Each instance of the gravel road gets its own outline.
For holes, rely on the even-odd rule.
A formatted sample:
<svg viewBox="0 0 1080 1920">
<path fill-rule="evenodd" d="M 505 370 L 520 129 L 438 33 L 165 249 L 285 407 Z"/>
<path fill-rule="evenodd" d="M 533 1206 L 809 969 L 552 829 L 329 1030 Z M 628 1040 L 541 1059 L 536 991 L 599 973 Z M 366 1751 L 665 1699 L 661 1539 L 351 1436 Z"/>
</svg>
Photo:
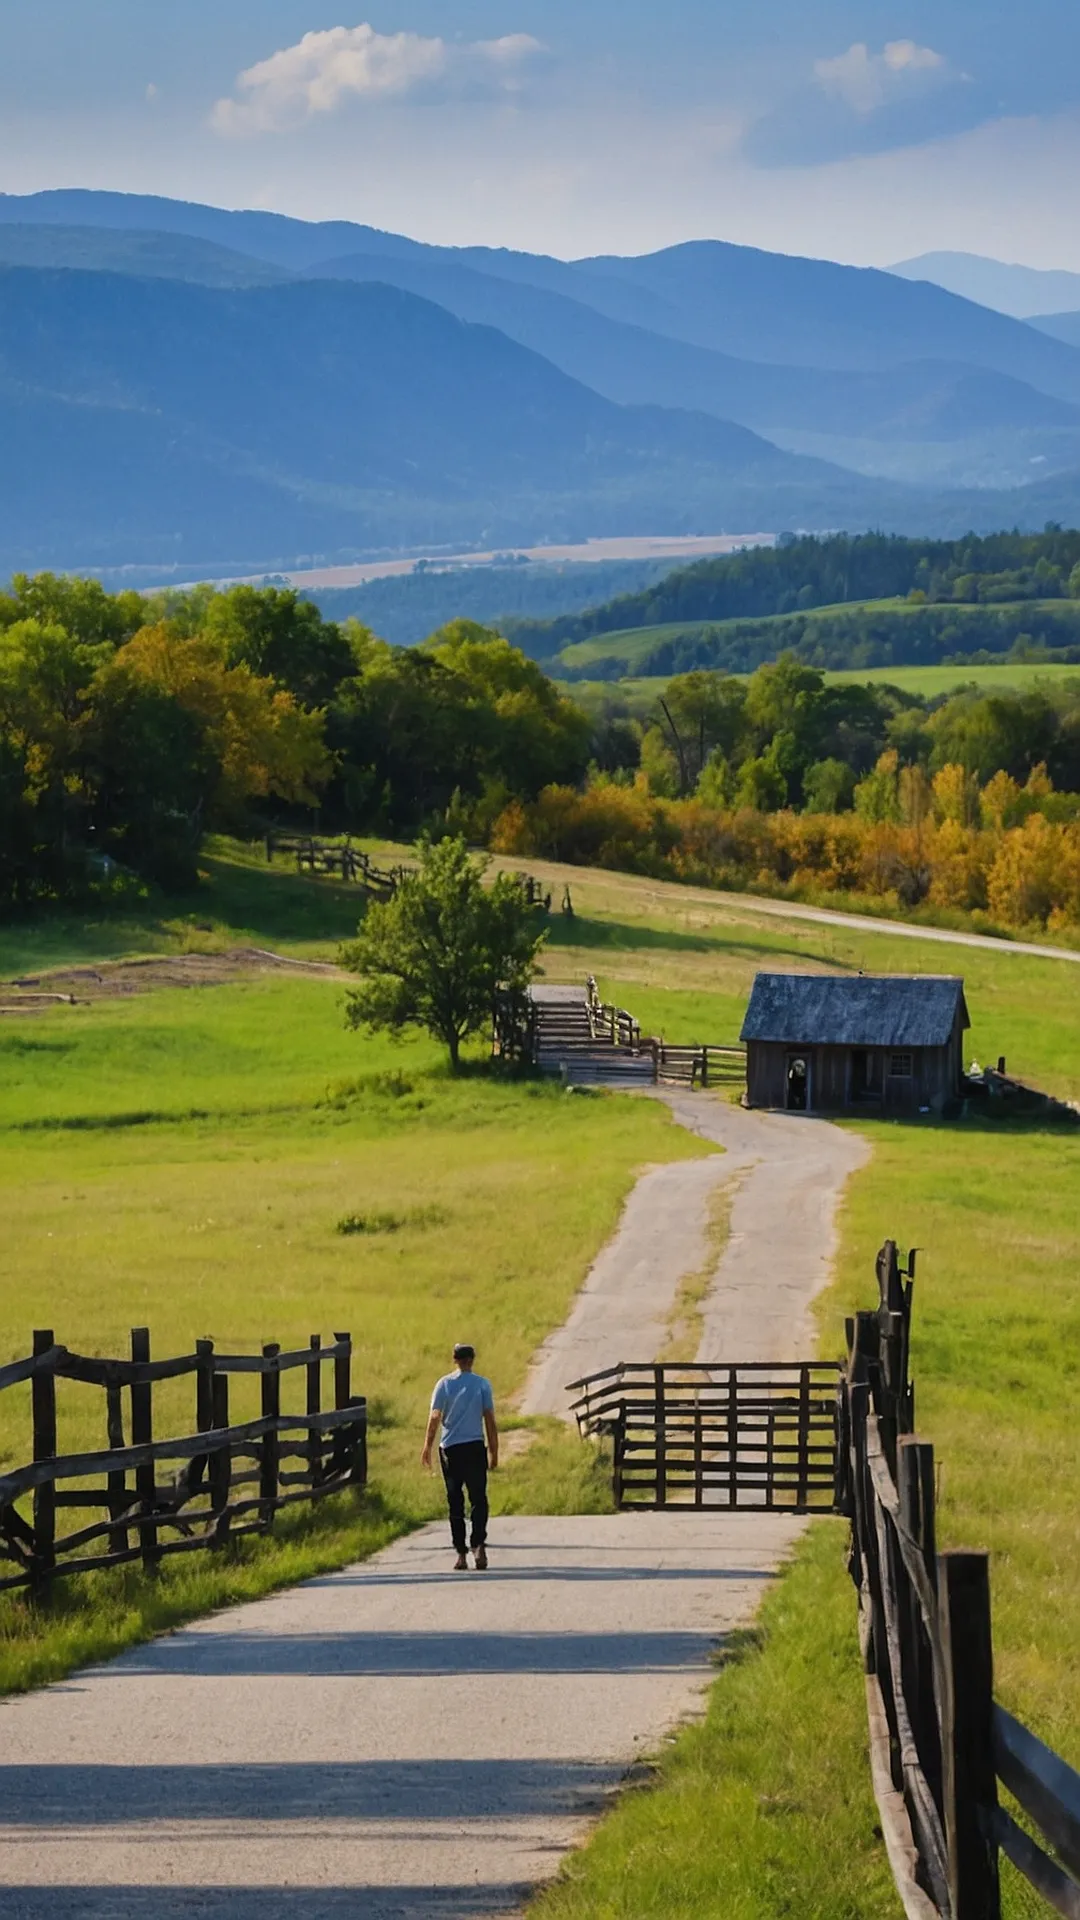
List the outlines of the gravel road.
<svg viewBox="0 0 1080 1920">
<path fill-rule="evenodd" d="M 775 1515 L 668 1513 L 497 1521 L 490 1573 L 454 1575 L 444 1527 L 428 1527 L 363 1564 L 203 1621 L 46 1690 L 0 1705 L 0 1904 L 6 1920 L 137 1920 L 189 1914 L 208 1920 L 454 1920 L 517 1913 L 529 1887 L 553 1875 L 628 1770 L 701 1702 L 723 1636 L 752 1619 L 764 1589 L 796 1541 L 802 1523 Z M 811 1350 L 805 1317 L 830 1261 L 837 1195 L 866 1150 L 859 1138 L 813 1119 L 745 1113 L 709 1095 L 666 1095 L 678 1121 L 727 1149 L 722 1155 L 645 1172 L 565 1325 L 538 1356 L 523 1402 L 534 1411 L 565 1411 L 565 1382 L 579 1371 L 657 1352 L 681 1278 L 705 1261 L 707 1205 L 718 1182 L 737 1181 L 731 1231 L 706 1303 L 701 1353 L 705 1358 L 800 1357 Z"/>
</svg>

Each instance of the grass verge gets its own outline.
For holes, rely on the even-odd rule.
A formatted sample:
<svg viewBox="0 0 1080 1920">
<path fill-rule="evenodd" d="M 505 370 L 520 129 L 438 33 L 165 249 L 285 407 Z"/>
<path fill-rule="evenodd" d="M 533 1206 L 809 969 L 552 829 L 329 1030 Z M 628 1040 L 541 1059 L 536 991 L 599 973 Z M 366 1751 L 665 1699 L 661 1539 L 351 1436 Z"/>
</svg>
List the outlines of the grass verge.
<svg viewBox="0 0 1080 1920">
<path fill-rule="evenodd" d="M 1080 1764 L 1080 1609 L 1076 1600 L 1080 1539 L 1080 1142 L 1072 1132 L 883 1124 L 870 1130 L 875 1156 L 850 1184 L 836 1278 L 818 1306 L 823 1352 L 841 1348 L 843 1315 L 858 1305 L 874 1305 L 873 1255 L 886 1235 L 921 1246 L 912 1359 L 921 1432 L 936 1444 L 941 1544 L 987 1548 L 991 1554 L 998 1698 L 1075 1766 Z M 760 1629 L 720 1671 L 703 1725 L 684 1730 L 658 1760 L 653 1790 L 628 1792 L 553 1889 L 534 1904 L 538 1920 L 636 1920 L 654 1914 L 748 1920 L 788 1914 L 804 1920 L 890 1920 L 901 1913 L 883 1856 L 871 1793 L 853 1591 L 844 1570 L 845 1528 L 817 1521 L 762 1610 Z M 1006 1920 L 1031 1920 L 1043 1910 L 1021 1878 L 1003 1862 L 1003 1910 Z"/>
<path fill-rule="evenodd" d="M 8 1270 L 20 1279 L 0 1297 L 0 1360 L 26 1352 L 33 1326 L 51 1326 L 64 1344 L 92 1354 L 124 1353 L 131 1325 L 149 1325 L 156 1356 L 187 1352 L 200 1334 L 235 1352 L 271 1339 L 302 1346 L 312 1330 L 353 1330 L 355 1389 L 370 1394 L 372 1496 L 282 1524 L 272 1538 L 165 1569 L 150 1583 L 131 1573 L 72 1583 L 48 1612 L 0 1598 L 0 1689 L 32 1685 L 180 1619 L 346 1561 L 442 1511 L 441 1486 L 417 1462 L 430 1389 L 466 1328 L 505 1409 L 539 1343 L 564 1317 L 589 1263 L 611 1232 L 638 1167 L 705 1152 L 655 1104 L 621 1097 L 568 1100 L 558 1084 L 497 1079 L 477 1070 L 452 1079 L 429 1043 L 366 1040 L 343 1031 L 339 983 L 307 976 L 256 979 L 203 991 L 170 990 L 21 1018 L 0 1030 L 0 1211 Z M 540 1424 L 535 1442 L 496 1478 L 494 1502 L 518 1511 L 590 1510 L 600 1493 L 593 1462 L 558 1423 Z M 104 1395 L 66 1382 L 59 1391 L 59 1450 L 104 1444 Z M 29 1457 L 29 1387 L 0 1395 L 0 1466 Z M 191 1378 L 154 1389 L 157 1433 L 192 1431 Z M 229 1411 L 238 1422 L 258 1413 L 256 1377 L 236 1377 Z M 283 1411 L 302 1412 L 303 1378 L 283 1375 Z"/>
</svg>

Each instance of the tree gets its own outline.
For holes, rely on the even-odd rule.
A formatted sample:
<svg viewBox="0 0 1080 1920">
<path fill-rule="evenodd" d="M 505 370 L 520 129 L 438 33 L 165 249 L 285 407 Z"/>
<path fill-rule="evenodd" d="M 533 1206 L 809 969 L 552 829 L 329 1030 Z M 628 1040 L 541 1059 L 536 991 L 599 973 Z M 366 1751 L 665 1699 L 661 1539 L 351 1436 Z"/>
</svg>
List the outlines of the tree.
<svg viewBox="0 0 1080 1920">
<path fill-rule="evenodd" d="M 811 764 L 804 777 L 804 811 L 809 814 L 835 814 L 850 807 L 855 785 L 855 773 L 846 763 L 833 756 Z"/>
<path fill-rule="evenodd" d="M 245 666 L 256 676 L 271 678 L 306 708 L 324 707 L 332 700 L 341 683 L 355 674 L 360 663 L 352 634 L 323 619 L 316 604 L 300 599 L 296 591 L 240 585 L 212 596 L 206 603 L 198 629 L 204 638 L 218 644 L 228 667 Z"/>
<path fill-rule="evenodd" d="M 392 900 L 369 907 L 356 941 L 342 949 L 342 964 L 363 978 L 348 994 L 346 1017 L 348 1026 L 400 1034 L 407 1026 L 421 1027 L 447 1046 L 452 1071 L 459 1070 L 461 1042 L 491 1023 L 499 988 L 522 995 L 534 974 L 537 957 L 546 936 L 518 878 L 500 874 L 489 888 L 482 883 L 487 862 L 470 859 L 463 838 L 420 843 L 418 869 L 404 877 Z"/>
<path fill-rule="evenodd" d="M 203 775 L 201 806 L 207 823 L 227 827 L 245 819 L 248 800 L 273 794 L 290 801 L 314 805 L 334 766 L 324 741 L 322 715 L 302 709 L 289 692 L 277 690 L 272 679 L 256 675 L 247 665 L 225 666 L 216 644 L 199 636 L 188 639 L 176 636 L 166 622 L 143 630 L 118 652 L 100 676 L 104 683 L 117 678 L 134 680 L 167 694 L 196 721 L 211 752 L 198 758 Z"/>
</svg>

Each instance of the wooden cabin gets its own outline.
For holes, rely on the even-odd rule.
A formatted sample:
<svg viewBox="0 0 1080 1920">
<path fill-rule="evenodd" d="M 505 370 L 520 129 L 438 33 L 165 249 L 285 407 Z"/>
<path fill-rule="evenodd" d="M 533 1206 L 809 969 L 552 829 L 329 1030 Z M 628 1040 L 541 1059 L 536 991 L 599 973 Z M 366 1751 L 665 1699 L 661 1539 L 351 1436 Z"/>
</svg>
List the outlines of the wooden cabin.
<svg viewBox="0 0 1080 1920">
<path fill-rule="evenodd" d="M 747 1104 L 752 1107 L 805 1111 L 865 1110 L 883 1112 L 939 1111 L 963 1089 L 963 1034 L 970 1026 L 962 979 L 957 977 L 782 974 L 760 973 L 756 976 L 741 1035 L 747 1049 Z"/>
</svg>

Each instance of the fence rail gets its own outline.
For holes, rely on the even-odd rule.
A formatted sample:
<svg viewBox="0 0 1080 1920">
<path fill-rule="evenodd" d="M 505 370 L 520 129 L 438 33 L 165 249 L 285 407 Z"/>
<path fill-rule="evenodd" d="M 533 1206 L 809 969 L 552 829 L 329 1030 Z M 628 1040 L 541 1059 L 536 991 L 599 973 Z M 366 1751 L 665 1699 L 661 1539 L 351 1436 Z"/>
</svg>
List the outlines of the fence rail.
<svg viewBox="0 0 1080 1920">
<path fill-rule="evenodd" d="M 293 854 L 298 872 L 320 873 L 339 877 L 342 881 L 357 883 L 372 899 L 389 900 L 396 892 L 405 869 L 399 866 L 391 869 L 380 869 L 365 850 L 354 847 L 348 838 L 343 842 L 326 841 L 309 835 L 272 831 L 265 835 L 266 859 L 269 864 L 277 854 Z"/>
<path fill-rule="evenodd" d="M 987 1554 L 936 1550 L 934 1452 L 914 1434 L 914 1396 L 908 1371 L 915 1256 L 902 1271 L 894 1242 L 887 1242 L 878 1259 L 879 1307 L 848 1322 L 849 1355 L 841 1393 L 841 1500 L 852 1521 L 851 1571 L 859 1594 L 860 1639 L 865 1667 L 873 1783 L 894 1876 L 908 1920 L 1000 1920 L 999 1851 L 1003 1851 L 1049 1905 L 1069 1920 L 1080 1920 L 1080 1776 L 994 1701 L 989 1562 Z M 999 1783 L 1013 1796 L 1038 1837 L 1034 1837 L 998 1802 Z"/>
<path fill-rule="evenodd" d="M 655 1079 L 659 1082 L 705 1087 L 738 1084 L 745 1079 L 746 1048 L 739 1044 L 713 1044 L 669 1045 L 660 1037 L 643 1035 L 638 1021 L 628 1010 L 602 1001 L 594 978 L 590 974 L 586 984 L 590 1034 L 593 1040 L 600 1040 L 636 1055 L 651 1054 Z"/>
<path fill-rule="evenodd" d="M 582 1433 L 610 1436 L 613 1452 L 613 1491 L 619 1508 L 656 1508 L 677 1505 L 730 1510 L 750 1508 L 803 1513 L 835 1510 L 839 1436 L 838 1404 L 839 1366 L 832 1362 L 702 1365 L 622 1365 L 572 1383 L 579 1396 L 571 1405 Z"/>
<path fill-rule="evenodd" d="M 148 1329 L 132 1329 L 130 1359 L 99 1359 L 71 1352 L 44 1329 L 35 1333 L 31 1355 L 0 1368 L 0 1391 L 30 1383 L 33 1459 L 0 1473 L 0 1590 L 25 1587 L 43 1595 L 55 1578 L 139 1560 L 150 1570 L 168 1555 L 221 1546 L 232 1538 L 268 1530 L 279 1509 L 367 1483 L 367 1401 L 351 1393 L 352 1342 L 349 1333 L 337 1333 L 330 1345 L 314 1334 L 306 1348 L 286 1352 L 271 1342 L 258 1354 L 217 1353 L 211 1340 L 199 1340 L 192 1353 L 153 1361 Z M 66 1380 L 103 1389 L 106 1448 L 59 1455 L 57 1383 Z M 154 1385 L 195 1375 L 194 1431 L 179 1437 L 154 1439 Z M 234 1425 L 229 1416 L 229 1379 L 238 1374 L 260 1375 L 260 1415 Z M 281 1376 L 298 1368 L 305 1371 L 304 1413 L 281 1413 Z M 59 1530 L 59 1516 L 69 1510 L 97 1516 L 70 1531 Z M 323 1408 L 323 1371 L 333 1368 L 333 1407 Z M 159 1463 L 184 1462 L 168 1482 L 159 1477 Z"/>
</svg>

